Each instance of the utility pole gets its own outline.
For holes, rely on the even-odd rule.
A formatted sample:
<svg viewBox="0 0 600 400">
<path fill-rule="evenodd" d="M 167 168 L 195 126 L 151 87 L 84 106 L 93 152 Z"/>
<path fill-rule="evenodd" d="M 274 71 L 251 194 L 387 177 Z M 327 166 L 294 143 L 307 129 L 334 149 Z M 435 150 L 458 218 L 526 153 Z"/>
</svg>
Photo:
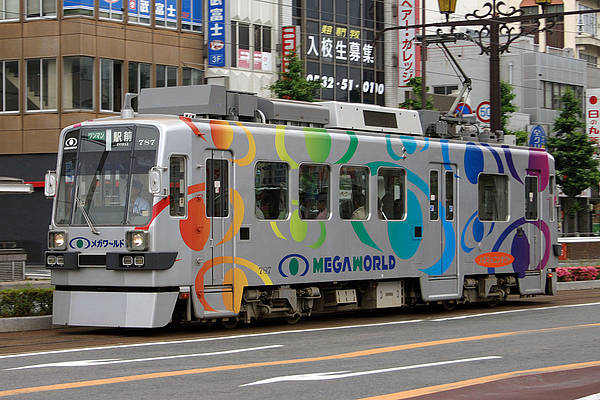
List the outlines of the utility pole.
<svg viewBox="0 0 600 400">
<path fill-rule="evenodd" d="M 426 79 L 426 73 L 427 51 L 427 45 L 425 28 L 426 20 L 426 15 L 425 0 L 421 0 L 422 14 L 422 22 L 423 27 L 421 31 L 423 38 L 421 42 L 421 109 L 426 109 L 427 100 Z"/>
</svg>

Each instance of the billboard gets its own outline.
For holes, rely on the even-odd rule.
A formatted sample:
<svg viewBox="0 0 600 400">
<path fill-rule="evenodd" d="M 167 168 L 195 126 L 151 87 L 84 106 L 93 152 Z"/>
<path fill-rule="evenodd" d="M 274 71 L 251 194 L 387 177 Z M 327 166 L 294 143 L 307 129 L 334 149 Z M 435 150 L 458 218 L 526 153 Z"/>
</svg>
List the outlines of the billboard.
<svg viewBox="0 0 600 400">
<path fill-rule="evenodd" d="M 208 14 L 207 18 L 208 28 L 208 67 L 225 67 L 225 42 L 226 38 L 225 29 L 225 0 L 208 0 Z"/>
<path fill-rule="evenodd" d="M 400 87 L 406 87 L 412 78 L 418 76 L 417 71 L 418 60 L 415 41 L 416 29 L 404 29 L 398 30 L 398 70 L 399 72 L 398 83 Z M 418 0 L 400 0 L 397 7 L 398 13 L 398 26 L 408 26 L 418 24 Z"/>
<path fill-rule="evenodd" d="M 600 137 L 600 89 L 587 89 L 585 97 L 586 101 L 585 109 L 586 119 L 586 132 L 590 140 L 597 144 L 599 143 Z"/>
</svg>

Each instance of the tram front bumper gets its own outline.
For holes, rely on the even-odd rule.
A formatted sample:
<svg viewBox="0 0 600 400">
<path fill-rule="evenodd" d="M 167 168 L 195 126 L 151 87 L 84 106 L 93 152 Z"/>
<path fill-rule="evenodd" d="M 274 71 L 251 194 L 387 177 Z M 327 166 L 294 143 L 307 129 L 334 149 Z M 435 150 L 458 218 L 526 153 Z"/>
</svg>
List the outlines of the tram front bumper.
<svg viewBox="0 0 600 400">
<path fill-rule="evenodd" d="M 170 322 L 179 292 L 110 292 L 75 290 L 55 290 L 53 297 L 53 325 L 81 326 L 116 327 L 147 328 L 152 328 L 165 326 Z"/>
</svg>

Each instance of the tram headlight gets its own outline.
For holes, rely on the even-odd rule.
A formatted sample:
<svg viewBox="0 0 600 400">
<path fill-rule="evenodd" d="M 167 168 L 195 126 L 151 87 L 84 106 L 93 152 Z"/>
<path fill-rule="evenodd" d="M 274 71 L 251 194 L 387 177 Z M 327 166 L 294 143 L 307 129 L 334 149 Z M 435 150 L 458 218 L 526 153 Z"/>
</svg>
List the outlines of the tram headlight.
<svg viewBox="0 0 600 400">
<path fill-rule="evenodd" d="M 137 251 L 142 251 L 147 250 L 148 246 L 148 232 L 140 231 L 130 231 L 126 233 L 126 245 L 128 250 Z"/>
<path fill-rule="evenodd" d="M 48 239 L 48 248 L 54 250 L 65 250 L 67 246 L 67 238 L 65 232 L 57 231 L 50 231 Z"/>
</svg>

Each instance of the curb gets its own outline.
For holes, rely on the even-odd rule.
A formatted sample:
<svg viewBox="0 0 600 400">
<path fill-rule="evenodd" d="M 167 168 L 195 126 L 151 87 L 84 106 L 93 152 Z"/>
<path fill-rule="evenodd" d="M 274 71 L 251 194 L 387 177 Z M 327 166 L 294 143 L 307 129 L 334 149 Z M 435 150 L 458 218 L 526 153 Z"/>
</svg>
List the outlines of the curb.
<svg viewBox="0 0 600 400">
<path fill-rule="evenodd" d="M 584 281 L 564 282 L 557 282 L 557 291 L 575 290 L 596 289 L 600 288 L 600 280 L 592 280 L 588 281 Z"/>
<path fill-rule="evenodd" d="M 20 331 L 43 330 L 51 329 L 53 325 L 52 324 L 52 315 L 45 316 L 22 317 L 6 318 L 0 318 L 0 332 L 15 332 Z"/>
</svg>

